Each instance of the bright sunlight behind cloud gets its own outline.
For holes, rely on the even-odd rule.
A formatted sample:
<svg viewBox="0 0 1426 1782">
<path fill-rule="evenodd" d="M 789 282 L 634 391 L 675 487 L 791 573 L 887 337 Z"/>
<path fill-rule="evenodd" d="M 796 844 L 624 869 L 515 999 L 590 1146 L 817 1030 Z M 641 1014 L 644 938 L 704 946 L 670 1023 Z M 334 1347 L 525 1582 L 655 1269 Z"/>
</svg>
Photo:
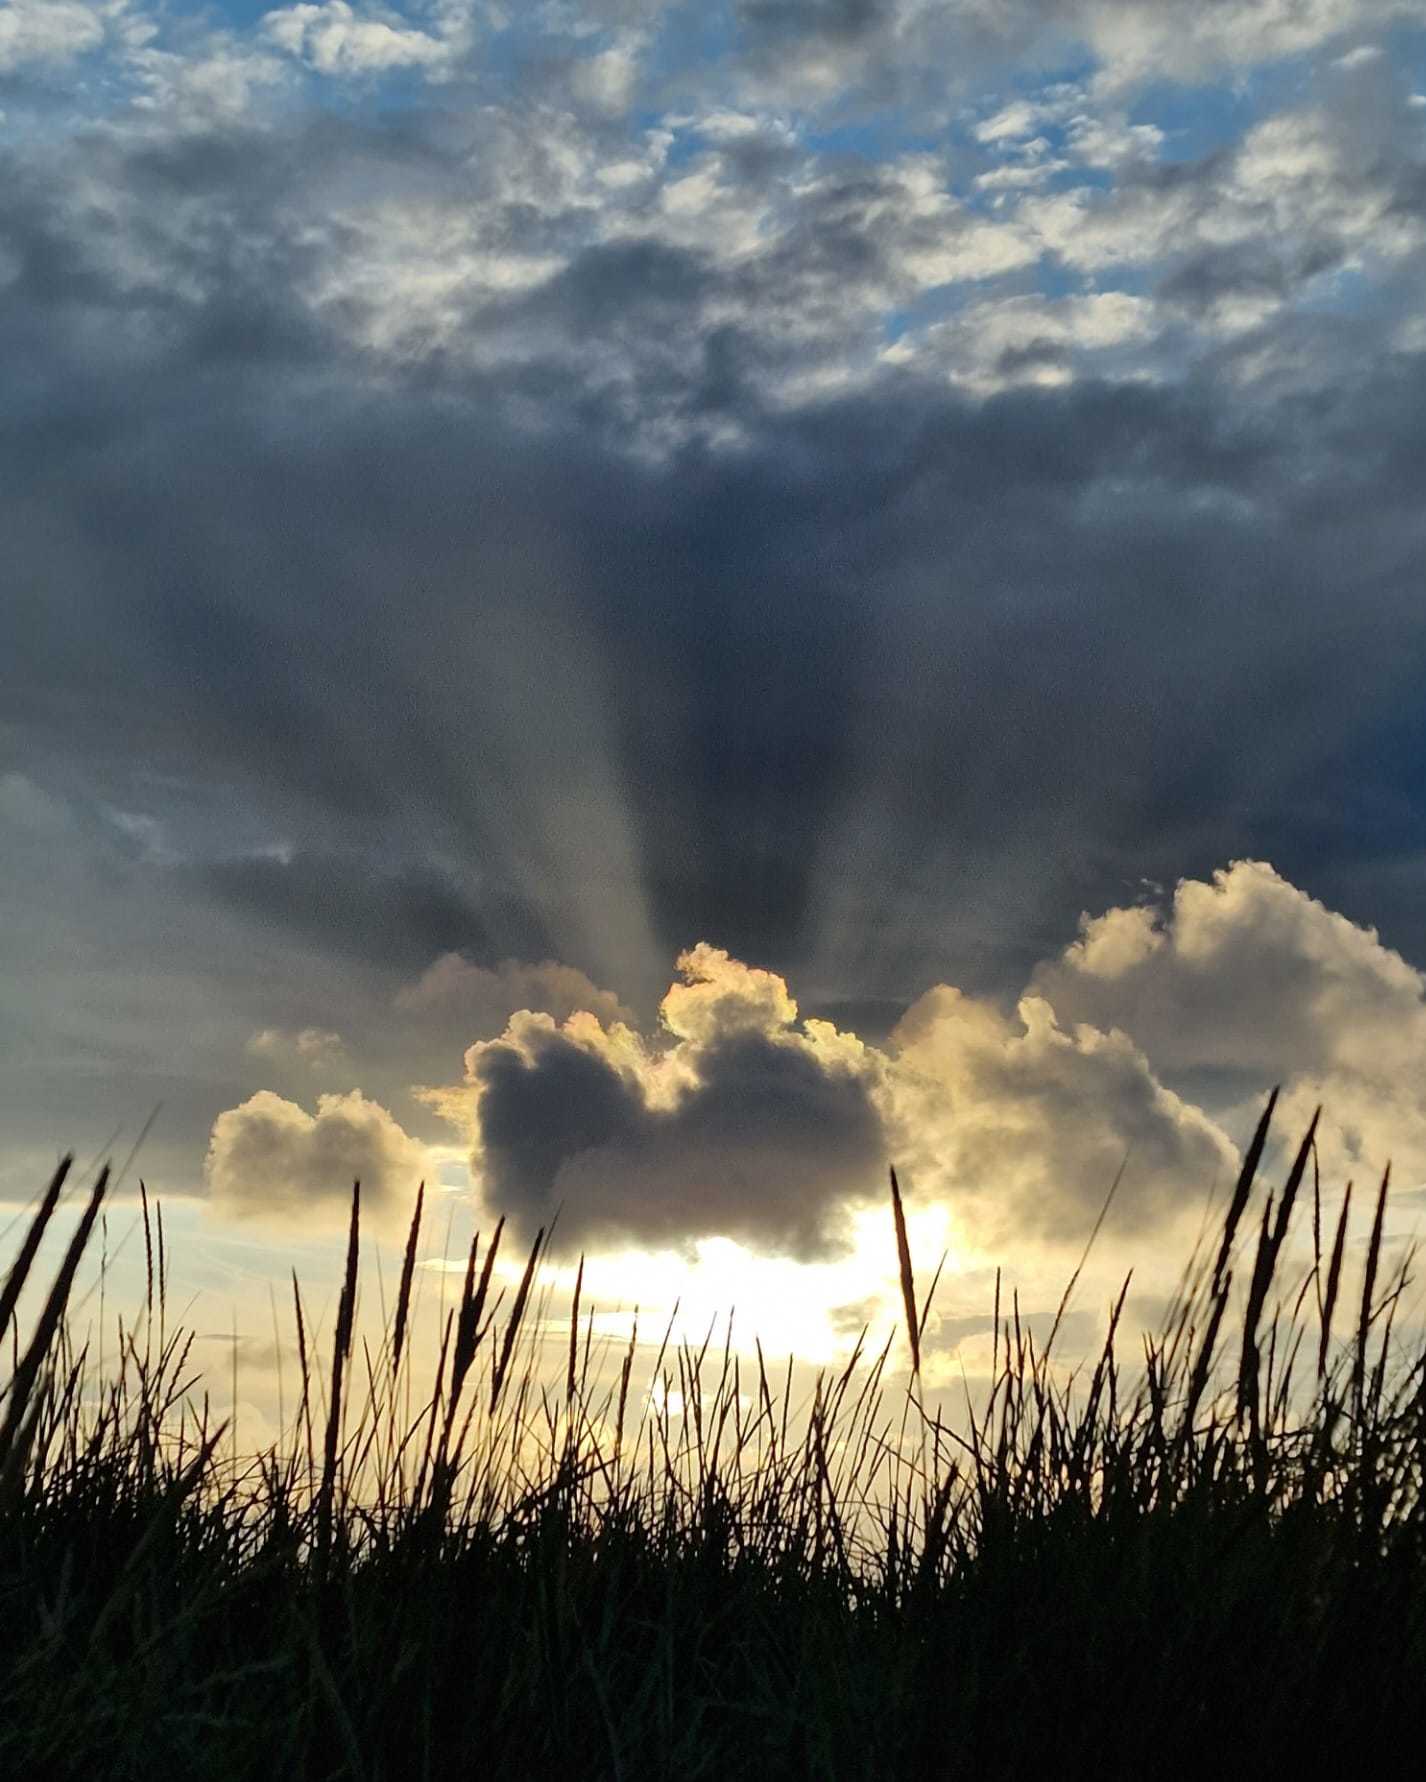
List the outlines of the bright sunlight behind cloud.
<svg viewBox="0 0 1426 1782">
<path fill-rule="evenodd" d="M 1318 1152 L 1329 1179 L 1379 1172 L 1390 1155 L 1404 1176 L 1426 1175 L 1426 1138 L 1412 1110 L 1425 1054 L 1426 980 L 1366 931 L 1303 895 L 1262 862 L 1240 861 L 1206 881 L 1183 880 L 1168 901 L 1137 902 L 1082 921 L 1080 938 L 1038 968 L 1013 1009 L 942 984 L 925 991 L 879 1043 L 800 1012 L 785 980 L 704 943 L 684 953 L 653 1028 L 642 1032 L 612 1002 L 558 1014 L 525 1008 L 466 1049 L 464 1081 L 419 1095 L 467 1136 L 478 1220 L 504 1216 L 520 1242 L 555 1224 L 558 1254 L 593 1251 L 610 1298 L 714 1309 L 726 1289 L 754 1328 L 791 1321 L 820 1353 L 855 1335 L 855 1307 L 895 1312 L 883 1203 L 886 1165 L 899 1165 L 925 1253 L 949 1246 L 968 1287 L 983 1266 L 1038 1257 L 1047 1276 L 1080 1249 L 1119 1176 L 1107 1241 L 1113 1259 L 1138 1259 L 1146 1243 L 1179 1265 L 1211 1195 L 1225 1192 L 1267 1090 L 1280 1080 L 1290 1134 L 1326 1102 Z M 441 1159 L 356 1090 L 320 1096 L 315 1114 L 266 1090 L 219 1116 L 206 1166 L 217 1213 L 313 1223 L 340 1218 L 351 1178 L 362 1178 L 374 1214 L 392 1230 L 405 1222 L 418 1179 L 437 1180 Z M 570 977 L 548 965 L 492 975 L 565 993 Z M 438 961 L 435 981 L 469 970 Z"/>
</svg>

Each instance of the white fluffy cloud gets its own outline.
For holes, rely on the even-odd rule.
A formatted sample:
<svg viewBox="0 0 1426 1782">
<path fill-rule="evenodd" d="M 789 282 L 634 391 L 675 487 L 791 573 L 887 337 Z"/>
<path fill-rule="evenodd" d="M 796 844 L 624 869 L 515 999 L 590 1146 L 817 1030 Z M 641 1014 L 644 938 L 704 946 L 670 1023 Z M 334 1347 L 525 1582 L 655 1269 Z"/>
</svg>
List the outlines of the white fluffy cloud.
<svg viewBox="0 0 1426 1782">
<path fill-rule="evenodd" d="M 9 0 L 0 14 L 0 72 L 9 72 L 27 63 L 62 64 L 99 47 L 104 42 L 106 17 L 122 9 L 113 5 L 88 3 L 84 0 Z"/>
<path fill-rule="evenodd" d="M 425 68 L 428 72 L 446 69 L 457 52 L 457 44 L 449 37 L 432 35 L 406 23 L 400 15 L 373 8 L 358 12 L 345 0 L 322 0 L 321 4 L 302 3 L 265 14 L 262 28 L 274 43 L 326 76 L 372 76 L 410 68 Z"/>
<path fill-rule="evenodd" d="M 1426 1171 L 1426 1114 L 1419 1088 L 1426 1075 L 1426 978 L 1377 936 L 1298 890 L 1264 862 L 1240 861 L 1216 873 L 1211 882 L 1183 880 L 1166 908 L 1122 907 L 1083 922 L 1080 939 L 1035 974 L 1035 987 L 1065 1019 L 1126 1031 L 1165 1074 L 1224 1073 L 1249 1097 L 1278 1081 L 1286 1087 L 1285 1126 L 1302 1125 L 1318 1100 L 1326 1107 L 1322 1152 L 1333 1169 L 1380 1169 L 1390 1156 L 1414 1179 Z"/>
<path fill-rule="evenodd" d="M 915 1002 L 890 1038 L 886 1094 L 917 1188 L 949 1201 L 984 1244 L 1033 1237 L 1074 1242 L 1087 1233 L 1122 1165 L 1124 1173 L 1115 1208 L 1119 1230 L 1141 1230 L 1201 1208 L 1206 1194 L 1237 1166 L 1237 1153 L 1210 1118 L 1163 1086 L 1143 1052 L 1121 1033 L 1082 1024 L 1062 1028 L 1048 1002 L 1027 994 L 1014 1015 L 940 985 Z"/>
<path fill-rule="evenodd" d="M 784 980 L 775 973 L 745 966 L 709 943 L 699 943 L 678 960 L 684 981 L 673 983 L 663 1000 L 660 1013 L 664 1026 L 681 1040 L 704 1046 L 727 1034 L 747 1032 L 774 1032 L 793 1027 L 799 1010 Z"/>
<path fill-rule="evenodd" d="M 403 1225 L 420 1181 L 434 1175 L 426 1148 L 406 1133 L 386 1109 L 357 1091 L 319 1096 L 316 1115 L 266 1089 L 219 1115 L 212 1130 L 204 1173 L 216 1211 L 234 1218 L 275 1218 L 300 1223 L 319 1223 L 341 1218 L 349 1205 L 354 1180 L 361 1180 L 363 1210 L 379 1224 L 397 1230 Z"/>
</svg>

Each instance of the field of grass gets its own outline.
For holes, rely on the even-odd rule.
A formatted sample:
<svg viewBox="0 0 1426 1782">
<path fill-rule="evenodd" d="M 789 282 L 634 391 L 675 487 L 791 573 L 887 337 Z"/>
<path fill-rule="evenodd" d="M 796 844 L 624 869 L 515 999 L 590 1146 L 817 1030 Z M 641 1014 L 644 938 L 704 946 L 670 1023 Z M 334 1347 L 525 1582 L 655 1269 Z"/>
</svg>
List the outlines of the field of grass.
<svg viewBox="0 0 1426 1782">
<path fill-rule="evenodd" d="M 1112 1321 L 1100 1359 L 1071 1376 L 1000 1306 L 990 1401 L 953 1427 L 922 1400 L 918 1368 L 893 1388 L 886 1350 L 823 1376 L 805 1405 L 761 1364 L 752 1375 L 727 1350 L 664 1348 L 649 1377 L 632 1342 L 609 1386 L 595 1388 L 577 1289 L 559 1383 L 537 1374 L 530 1334 L 539 1305 L 539 1240 L 509 1302 L 491 1288 L 499 1237 L 475 1249 L 431 1379 L 414 1379 L 411 1310 L 419 1205 L 388 1327 L 377 1345 L 357 1334 L 360 1195 L 354 1192 L 344 1292 L 320 1354 L 299 1295 L 292 1310 L 303 1370 L 293 1440 L 239 1468 L 200 1408 L 187 1333 L 168 1328 L 163 1243 L 145 1203 L 148 1301 L 102 1376 L 66 1326 L 66 1307 L 106 1191 L 101 1175 L 51 1282 L 30 1279 L 67 1170 L 51 1183 L 0 1293 L 0 1775 L 22 1778 L 834 1778 L 1291 1774 L 1327 1762 L 1361 1774 L 1377 1752 L 1419 1753 L 1426 1730 L 1426 1359 L 1392 1337 L 1410 1262 L 1383 1264 L 1385 1184 L 1364 1213 L 1360 1265 L 1349 1203 L 1324 1231 L 1309 1133 L 1274 1191 L 1259 1182 L 1270 1103 L 1212 1246 L 1192 1264 L 1163 1328 L 1128 1365 Z M 892 1181 L 910 1347 L 925 1321 Z M 1294 1218 L 1312 1221 L 1314 1265 L 1289 1280 L 1282 1252 Z"/>
</svg>

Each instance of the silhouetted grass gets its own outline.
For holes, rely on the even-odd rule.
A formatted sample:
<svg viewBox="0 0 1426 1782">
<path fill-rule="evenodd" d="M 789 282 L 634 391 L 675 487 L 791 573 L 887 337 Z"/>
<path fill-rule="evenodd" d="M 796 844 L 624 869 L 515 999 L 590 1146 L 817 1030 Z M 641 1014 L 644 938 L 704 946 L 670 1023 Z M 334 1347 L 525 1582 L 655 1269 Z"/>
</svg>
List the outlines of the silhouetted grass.
<svg viewBox="0 0 1426 1782">
<path fill-rule="evenodd" d="M 147 1303 L 103 1380 L 65 1326 L 65 1306 L 107 1187 L 101 1175 L 30 1332 L 5 1331 L 11 1366 L 0 1400 L 0 1773 L 18 1777 L 715 1778 L 1087 1775 L 1284 1774 L 1327 1761 L 1356 1772 L 1388 1740 L 1403 1754 L 1421 1748 L 1426 1653 L 1426 1368 L 1391 1337 L 1408 1263 L 1383 1280 L 1383 1181 L 1368 1238 L 1360 1299 L 1339 1339 L 1349 1201 L 1327 1247 L 1313 1170 L 1314 1265 L 1302 1280 L 1282 1282 L 1284 1244 L 1314 1156 L 1309 1131 L 1279 1192 L 1258 1187 L 1270 1104 L 1232 1196 L 1212 1263 L 1192 1266 L 1161 1330 L 1131 1370 L 1118 1357 L 1121 1292 L 1099 1358 L 1069 1378 L 998 1303 L 990 1398 L 952 1427 L 921 1398 L 919 1337 L 925 1330 L 896 1186 L 892 1215 L 914 1369 L 901 1389 L 888 1381 L 889 1348 L 821 1376 L 802 1415 L 760 1361 L 753 1378 L 729 1348 L 661 1347 L 652 1399 L 635 1383 L 632 1339 L 609 1387 L 597 1387 L 577 1284 L 561 1381 L 536 1372 L 538 1237 L 508 1312 L 491 1282 L 502 1231 L 473 1248 L 430 1382 L 413 1378 L 412 1291 L 419 1203 L 386 1341 L 357 1342 L 360 1196 L 356 1191 L 329 1364 L 322 1374 L 295 1279 L 293 1313 L 303 1380 L 289 1441 L 239 1468 L 196 1397 L 189 1334 L 168 1328 L 162 1244 L 157 1272 L 146 1196 Z M 0 1297 L 11 1320 L 66 1178 L 60 1168 Z"/>
</svg>

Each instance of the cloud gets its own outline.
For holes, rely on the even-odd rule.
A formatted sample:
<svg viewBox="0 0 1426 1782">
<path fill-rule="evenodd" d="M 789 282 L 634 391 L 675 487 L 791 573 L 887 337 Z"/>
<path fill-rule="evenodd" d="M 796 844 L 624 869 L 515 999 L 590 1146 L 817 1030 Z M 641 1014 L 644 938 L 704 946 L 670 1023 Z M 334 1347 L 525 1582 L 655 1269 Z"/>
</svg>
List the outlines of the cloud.
<svg viewBox="0 0 1426 1782">
<path fill-rule="evenodd" d="M 1119 1027 L 1143 1047 L 1163 1074 L 1188 1082 L 1198 1076 L 1224 1100 L 1258 1098 L 1275 1082 L 1286 1085 L 1283 1124 L 1287 1138 L 1303 1126 L 1318 1101 L 1327 1109 L 1321 1152 L 1330 1174 L 1378 1172 L 1392 1156 L 1404 1178 L 1426 1173 L 1426 1116 L 1420 1108 L 1419 1084 L 1426 1069 L 1426 977 L 1380 941 L 1375 929 L 1354 923 L 1301 891 L 1263 861 L 1241 860 L 1203 880 L 1180 881 L 1167 908 L 1148 905 L 1123 906 L 1082 922 L 1080 938 L 1035 974 L 1035 987 L 1065 1020 Z"/>
<path fill-rule="evenodd" d="M 487 1202 L 527 1230 L 559 1214 L 559 1231 L 566 1245 L 680 1247 L 701 1236 L 730 1236 L 770 1251 L 811 1258 L 835 1253 L 843 1244 L 847 1205 L 878 1193 L 885 1154 L 880 1121 L 871 1101 L 866 1049 L 822 1022 L 796 1023 L 797 1008 L 776 976 L 745 967 L 720 950 L 702 944 L 679 958 L 683 981 L 673 986 L 663 1004 L 663 1044 L 651 1045 L 626 1026 L 607 1027 L 591 1014 L 576 1014 L 560 1025 L 546 1014 L 517 1013 L 501 1037 L 469 1048 L 466 1080 L 474 1091 L 477 1146 L 472 1161 Z"/>
<path fill-rule="evenodd" d="M 1128 266 L 1152 268 L 1157 294 L 1167 313 L 1178 312 L 1210 331 L 1230 334 L 1259 327 L 1276 310 L 1368 258 L 1387 264 L 1406 261 L 1426 244 L 1418 159 L 1400 128 L 1400 101 L 1393 96 L 1378 108 L 1377 122 L 1318 108 L 1290 111 L 1259 120 L 1230 148 L 1186 164 L 1127 159 L 1111 189 L 1083 187 L 1027 196 L 1019 210 L 1020 223 L 1068 268 L 1097 275 Z M 1095 165 L 1130 152 L 1113 135 L 1084 121 L 1074 138 Z"/>
<path fill-rule="evenodd" d="M 894 1156 L 923 1200 L 947 1202 L 978 1241 L 1082 1241 L 1126 1155 L 1128 1168 L 1116 1220 L 1123 1231 L 1151 1230 L 1191 1209 L 1237 1164 L 1235 1150 L 1209 1118 L 1162 1086 L 1144 1055 L 1123 1035 L 1082 1026 L 1062 1032 L 1046 1002 L 1027 996 L 1016 1019 L 944 985 L 920 998 L 881 1048 L 815 1019 L 801 1022 L 785 981 L 704 943 L 683 954 L 652 1039 L 581 1013 L 559 1022 L 544 1013 L 518 1013 L 498 1039 L 474 1044 L 466 1056 L 476 1142 L 471 1163 L 488 1203 L 528 1228 L 559 1216 L 568 1243 L 655 1248 L 718 1235 L 807 1260 L 836 1254 L 854 1208 L 880 1196 L 883 1164 Z"/>
<path fill-rule="evenodd" d="M 348 1051 L 339 1033 L 309 1026 L 293 1032 L 272 1028 L 261 1029 L 252 1034 L 244 1047 L 250 1055 L 282 1062 L 297 1062 L 315 1071 L 324 1071 L 348 1065 Z"/>
<path fill-rule="evenodd" d="M 1155 70 L 1171 66 L 1177 78 L 1186 81 L 1219 72 L 1305 54 L 1378 23 L 1384 24 L 1408 14 L 1409 0 L 1221 0 L 1208 6 L 1185 0 L 1162 4 L 1160 0 L 1091 0 L 1087 6 L 1068 9 L 1088 19 L 1088 37 L 1105 64 L 1107 79 L 1119 85 L 1153 78 Z"/>
<path fill-rule="evenodd" d="M 53 842 L 61 844 L 73 838 L 76 827 L 73 814 L 63 801 L 49 794 L 25 774 L 13 770 L 0 775 L 0 826 L 11 832 L 15 842 Z"/>
<path fill-rule="evenodd" d="M 204 1169 L 214 1209 L 224 1217 L 316 1224 L 340 1219 L 349 1207 L 353 1180 L 361 1180 L 363 1213 L 388 1230 L 399 1229 L 409 1214 L 419 1181 L 434 1175 L 426 1148 L 408 1135 L 385 1108 L 356 1091 L 319 1096 L 316 1115 L 266 1089 L 220 1114 L 214 1123 Z"/>
<path fill-rule="evenodd" d="M 122 8 L 76 0 L 10 0 L 0 17 L 0 73 L 11 71 L 26 63 L 63 64 L 97 48 L 104 42 L 106 16 Z"/>
<path fill-rule="evenodd" d="M 1209 1192 L 1237 1168 L 1237 1152 L 1207 1115 L 1163 1087 L 1146 1055 L 1122 1033 L 1082 1024 L 1063 1029 L 1046 1000 L 1023 996 L 1014 1017 L 945 985 L 927 992 L 909 1009 L 887 1044 L 894 1061 L 886 1094 L 911 1179 L 921 1193 L 950 1203 L 983 1246 L 1029 1237 L 1072 1243 L 1086 1237 L 1118 1173 L 1125 1172 L 1113 1213 L 1120 1234 L 1141 1233 L 1200 1210 Z"/>
<path fill-rule="evenodd" d="M 1043 108 L 1024 98 L 1013 101 L 976 125 L 973 134 L 976 140 L 984 144 L 996 144 L 1023 139 L 1032 135 L 1038 128 L 1043 116 Z"/>
<path fill-rule="evenodd" d="M 520 1009 L 540 1010 L 563 1020 L 578 1011 L 593 1013 L 603 1024 L 630 1023 L 635 1019 L 614 992 L 600 989 L 581 971 L 549 960 L 534 965 L 506 959 L 491 969 L 479 965 L 457 951 L 441 954 L 415 981 L 400 988 L 395 999 L 397 1007 L 414 1014 L 435 1014 L 460 1020 L 468 1030 L 500 1026 Z"/>
<path fill-rule="evenodd" d="M 291 89 L 295 72 L 289 60 L 266 40 L 238 36 L 230 32 L 214 31 L 203 43 L 190 38 L 181 54 L 148 41 L 129 48 L 124 62 L 135 83 L 134 111 L 161 115 L 169 125 L 205 132 L 221 119 L 233 124 L 260 114 L 263 98 Z"/>
<path fill-rule="evenodd" d="M 579 973 L 550 964 L 485 970 L 451 954 L 401 996 L 410 1019 L 497 1018 L 515 990 L 570 1012 L 525 1006 L 510 1014 L 498 1036 L 468 1046 L 463 1083 L 417 1095 L 470 1134 L 470 1170 L 486 1205 L 528 1235 L 556 1219 L 567 1247 L 656 1251 L 727 1237 L 762 1253 L 820 1262 L 848 1253 L 857 1214 L 881 1198 L 886 1162 L 896 1160 L 914 1205 L 948 1209 L 959 1243 L 983 1255 L 1080 1245 L 1120 1175 L 1110 1231 L 1121 1241 L 1182 1234 L 1238 1170 L 1239 1155 L 1223 1127 L 1247 1131 L 1270 1081 L 1286 1083 L 1280 1132 L 1290 1141 L 1319 1099 L 1328 1105 L 1320 1149 L 1327 1182 L 1381 1167 L 1388 1144 L 1407 1182 L 1426 1172 L 1426 1118 L 1416 1104 L 1426 1057 L 1426 979 L 1368 931 L 1309 897 L 1264 863 L 1239 860 L 1207 881 L 1181 881 L 1166 909 L 1143 902 L 1082 919 L 1080 938 L 1035 969 L 1014 1010 L 940 982 L 915 1000 L 885 1039 L 875 1045 L 801 1012 L 782 974 L 749 966 L 706 942 L 684 952 L 650 1034 Z M 331 1216 L 353 1174 L 370 1183 L 377 1214 L 398 1223 L 432 1155 L 362 1094 L 321 1096 L 316 1116 L 266 1090 L 215 1121 L 206 1172 L 215 1203 L 223 1212 Z M 248 1046 L 259 1057 L 324 1062 L 334 1053 L 335 1034 L 262 1032 Z"/>
<path fill-rule="evenodd" d="M 478 1138 L 474 1163 L 493 1202 L 529 1223 L 547 1221 L 559 1200 L 579 1241 L 673 1243 L 681 1236 L 726 1235 L 808 1257 L 834 1248 L 838 1217 L 873 1191 L 878 1157 L 896 1157 L 918 1196 L 951 1206 L 982 1248 L 1031 1238 L 1057 1244 L 1082 1240 L 1122 1167 L 1114 1224 L 1127 1237 L 1200 1216 L 1205 1199 L 1235 1174 L 1239 1156 L 1210 1108 L 1242 1125 L 1271 1081 L 1286 1081 L 1282 1126 L 1290 1138 L 1320 1099 L 1329 1111 L 1320 1151 L 1330 1179 L 1383 1163 L 1390 1147 L 1409 1177 L 1426 1171 L 1426 1127 L 1416 1088 L 1426 1067 L 1426 978 L 1361 927 L 1323 907 L 1262 862 L 1239 861 L 1207 881 L 1181 881 L 1167 911 L 1134 904 L 1083 921 L 1080 939 L 1035 970 L 1014 1014 L 942 983 L 919 997 L 880 1047 L 799 1016 L 785 981 L 704 944 L 683 955 L 654 1040 L 588 1016 L 517 1015 L 500 1038 L 471 1047 L 467 1060 Z"/>
<path fill-rule="evenodd" d="M 320 936 L 340 936 L 343 951 L 406 968 L 442 948 L 452 951 L 464 947 L 478 955 L 511 943 L 538 946 L 542 937 L 539 919 L 510 891 L 499 886 L 469 887 L 435 866 L 398 866 L 384 869 L 349 851 L 327 854 L 313 850 L 289 853 L 265 852 L 184 864 L 174 875 L 191 890 L 204 891 L 248 916 L 259 927 L 277 926 Z"/>
<path fill-rule="evenodd" d="M 739 50 L 750 83 L 795 92 L 804 103 L 890 102 L 916 105 L 933 114 L 945 108 L 947 93 L 1009 63 L 1062 66 L 1087 53 L 1097 65 L 1097 82 L 1103 90 L 1120 92 L 1167 77 L 1187 84 L 1308 53 L 1373 27 L 1411 16 L 1411 0 L 1174 0 L 1005 0 L 993 7 L 927 4 L 927 0 L 737 0 Z M 1004 108 L 1007 133 L 1020 122 L 1013 101 Z"/>
<path fill-rule="evenodd" d="M 678 960 L 684 982 L 673 984 L 664 997 L 660 1012 L 663 1025 L 680 1039 L 701 1047 L 716 1044 L 721 1038 L 750 1033 L 771 1034 L 793 1026 L 799 1011 L 784 982 L 777 974 L 732 960 L 725 951 L 701 942 Z"/>
<path fill-rule="evenodd" d="M 1157 160 L 1166 140 L 1165 131 L 1151 123 L 1130 124 L 1121 116 L 1107 117 L 1073 113 L 1067 121 L 1068 145 L 1074 161 L 1096 169 L 1122 169 L 1138 163 L 1150 164 Z"/>
<path fill-rule="evenodd" d="M 457 52 L 457 45 L 448 38 L 430 35 L 405 23 L 399 14 L 381 15 L 379 8 L 358 12 L 345 0 L 322 0 L 322 4 L 302 4 L 267 12 L 261 26 L 274 44 L 305 61 L 323 75 L 371 76 L 408 68 L 422 68 L 429 72 L 445 70 Z"/>
<path fill-rule="evenodd" d="M 983 394 L 1020 384 L 1061 385 L 1105 365 L 1107 354 L 1132 352 L 1163 325 L 1151 300 L 1116 291 L 1056 299 L 1033 296 L 1001 296 L 963 307 L 952 321 L 933 324 L 885 351 L 885 361 L 951 377 L 960 387 Z"/>
<path fill-rule="evenodd" d="M 569 72 L 570 90 L 578 100 L 600 113 L 616 116 L 629 106 L 636 92 L 639 76 L 639 41 L 631 41 L 613 45 L 574 62 Z"/>
</svg>

